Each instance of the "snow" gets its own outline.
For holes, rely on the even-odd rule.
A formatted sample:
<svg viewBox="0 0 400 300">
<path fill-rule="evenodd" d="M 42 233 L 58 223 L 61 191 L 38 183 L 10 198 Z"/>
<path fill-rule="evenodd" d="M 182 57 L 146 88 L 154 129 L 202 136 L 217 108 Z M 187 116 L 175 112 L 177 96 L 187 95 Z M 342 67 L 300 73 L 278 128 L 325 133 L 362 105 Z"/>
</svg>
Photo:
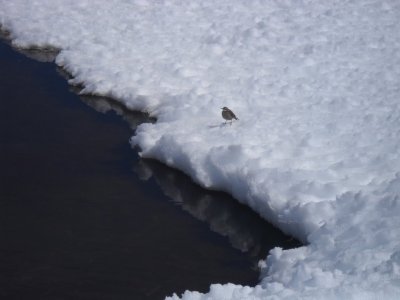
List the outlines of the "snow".
<svg viewBox="0 0 400 300">
<path fill-rule="evenodd" d="M 140 125 L 131 142 L 140 147 L 142 156 L 154 158 L 183 171 L 204 188 L 227 191 L 284 231 L 302 239 L 308 246 L 289 250 L 273 249 L 262 263 L 260 283 L 255 287 L 213 284 L 207 294 L 187 291 L 182 296 L 173 295 L 167 299 L 382 299 L 400 299 L 400 2 L 396 0 L 343 0 L 321 1 L 312 0 L 274 1 L 221 0 L 217 1 L 151 0 L 0 0 L 0 25 L 9 31 L 15 47 L 53 47 L 61 49 L 55 61 L 72 75 L 71 84 L 83 87 L 81 93 L 104 95 L 118 100 L 131 109 L 146 111 L 157 118 L 157 123 Z M 240 120 L 224 125 L 221 115 L 223 105 L 232 109 Z"/>
</svg>

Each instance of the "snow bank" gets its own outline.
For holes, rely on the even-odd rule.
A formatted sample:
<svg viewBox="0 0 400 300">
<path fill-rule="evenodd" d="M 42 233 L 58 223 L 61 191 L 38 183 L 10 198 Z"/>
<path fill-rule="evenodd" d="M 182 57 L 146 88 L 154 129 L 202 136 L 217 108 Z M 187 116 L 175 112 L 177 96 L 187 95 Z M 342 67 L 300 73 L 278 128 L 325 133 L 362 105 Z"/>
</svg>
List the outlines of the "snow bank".
<svg viewBox="0 0 400 300">
<path fill-rule="evenodd" d="M 110 96 L 124 103 L 127 107 L 148 112 L 159 120 L 156 124 L 141 124 L 131 142 L 141 147 L 143 156 L 155 158 L 183 171 L 204 187 L 226 191 L 284 230 L 309 243 L 306 247 L 285 251 L 273 249 L 264 263 L 259 286 L 212 285 L 208 295 L 187 291 L 181 299 L 368 299 L 400 297 L 400 30 L 400 4 L 399 0 L 265 1 L 225 0 L 217 1 L 151 0 L 75 0 L 0 0 L 0 24 L 10 32 L 15 47 L 56 47 L 62 50 L 55 61 L 73 75 L 71 84 L 83 86 L 82 92 Z M 241 120 L 225 126 L 219 112 L 222 105 L 231 108 Z"/>
</svg>

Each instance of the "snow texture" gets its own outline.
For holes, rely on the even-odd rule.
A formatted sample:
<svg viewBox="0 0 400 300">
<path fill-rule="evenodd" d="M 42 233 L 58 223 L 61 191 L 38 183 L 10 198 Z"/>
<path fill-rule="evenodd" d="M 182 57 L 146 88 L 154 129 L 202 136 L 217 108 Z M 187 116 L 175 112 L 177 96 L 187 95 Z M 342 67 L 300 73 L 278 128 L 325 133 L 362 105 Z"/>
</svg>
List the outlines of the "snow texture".
<svg viewBox="0 0 400 300">
<path fill-rule="evenodd" d="M 207 294 L 187 291 L 182 296 L 172 295 L 169 299 L 202 300 L 219 299 L 400 299 L 400 2 L 396 0 L 291 0 L 248 1 L 244 0 L 148 0 L 0 0 L 0 25 L 9 31 L 15 47 L 55 47 L 61 50 L 55 61 L 73 75 L 70 84 L 82 86 L 82 93 L 111 96 L 130 108 L 148 112 L 159 121 L 140 125 L 131 143 L 140 147 L 142 156 L 154 158 L 183 171 L 205 188 L 227 191 L 284 231 L 302 239 L 308 246 L 290 250 L 273 249 L 262 264 L 260 284 L 255 287 L 214 284 Z M 220 109 L 223 105 L 232 109 L 240 120 L 224 125 Z"/>
</svg>

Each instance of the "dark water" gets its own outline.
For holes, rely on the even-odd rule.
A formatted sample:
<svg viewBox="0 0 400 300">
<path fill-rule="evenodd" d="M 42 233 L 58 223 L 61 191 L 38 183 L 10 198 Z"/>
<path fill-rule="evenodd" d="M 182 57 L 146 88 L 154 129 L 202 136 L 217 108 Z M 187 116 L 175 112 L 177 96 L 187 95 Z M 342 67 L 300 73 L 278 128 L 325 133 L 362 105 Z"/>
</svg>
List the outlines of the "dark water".
<svg viewBox="0 0 400 300">
<path fill-rule="evenodd" d="M 78 98 L 53 63 L 38 62 L 16 52 L 4 43 L 0 44 L 0 299 L 162 299 L 173 292 L 182 293 L 185 289 L 207 291 L 211 283 L 239 283 L 245 285 L 255 285 L 258 281 L 257 262 L 274 246 L 289 247 L 298 246 L 297 242 L 282 234 L 246 207 L 239 204 L 226 194 L 202 190 L 181 173 L 154 161 L 140 159 L 128 142 L 135 125 L 146 120 L 146 116 L 128 111 L 113 101 L 97 97 Z"/>
</svg>

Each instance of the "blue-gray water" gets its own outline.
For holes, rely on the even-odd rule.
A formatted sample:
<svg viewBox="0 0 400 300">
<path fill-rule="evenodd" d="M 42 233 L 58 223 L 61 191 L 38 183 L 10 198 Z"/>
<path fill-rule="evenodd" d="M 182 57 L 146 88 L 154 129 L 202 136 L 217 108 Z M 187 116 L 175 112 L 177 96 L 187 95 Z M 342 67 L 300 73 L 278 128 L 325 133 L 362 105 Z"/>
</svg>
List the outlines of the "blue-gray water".
<svg viewBox="0 0 400 300">
<path fill-rule="evenodd" d="M 300 244 L 284 235 L 226 194 L 207 191 L 194 184 L 183 174 L 154 161 L 140 159 L 128 142 L 136 124 L 146 121 L 146 116 L 128 111 L 113 101 L 98 97 L 79 97 L 71 88 L 54 63 L 33 60 L 17 52 L 2 41 L 0 47 L 0 293 L 0 299 L 162 299 L 173 292 L 181 293 L 186 289 L 207 291 L 210 284 L 231 282 L 254 286 L 258 281 L 257 261 L 263 258 L 270 248 L 277 246 L 288 248 Z"/>
</svg>

